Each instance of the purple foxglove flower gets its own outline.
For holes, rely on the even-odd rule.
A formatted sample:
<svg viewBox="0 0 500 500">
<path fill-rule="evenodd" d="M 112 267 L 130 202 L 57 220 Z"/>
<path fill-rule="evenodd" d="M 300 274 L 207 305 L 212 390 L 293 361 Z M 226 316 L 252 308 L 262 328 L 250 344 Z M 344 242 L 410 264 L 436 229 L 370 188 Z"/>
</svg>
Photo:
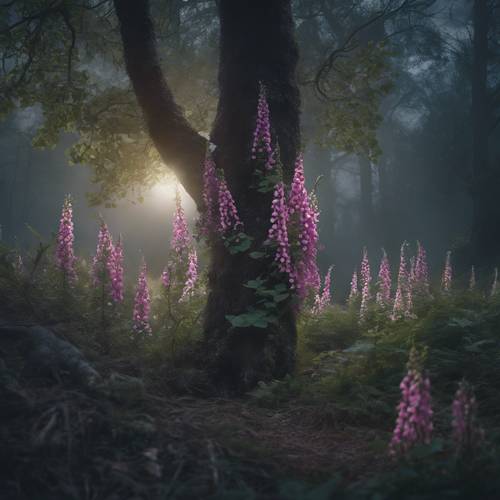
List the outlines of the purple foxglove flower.
<svg viewBox="0 0 500 500">
<path fill-rule="evenodd" d="M 315 302 L 313 308 L 313 314 L 320 314 L 330 304 L 331 300 L 331 275 L 333 267 L 334 266 L 330 266 L 325 276 L 324 281 L 323 289 L 321 294 L 317 293 L 315 297 Z"/>
<path fill-rule="evenodd" d="M 98 241 L 95 255 L 92 264 L 92 277 L 94 286 L 102 285 L 106 286 L 110 286 L 113 272 L 113 261 L 114 247 L 111 235 L 105 222 L 102 218 L 98 235 Z"/>
<path fill-rule="evenodd" d="M 295 285 L 295 277 L 292 271 L 292 263 L 290 255 L 290 247 L 288 237 L 288 211 L 286 203 L 284 187 L 283 182 L 279 182 L 275 187 L 272 204 L 270 224 L 267 239 L 276 244 L 275 262 L 277 263 L 279 271 L 288 275 L 291 286 Z"/>
<path fill-rule="evenodd" d="M 117 244 L 113 248 L 111 260 L 111 270 L 110 274 L 111 280 L 111 296 L 114 302 L 122 302 L 124 297 L 124 279 L 123 256 L 123 249 L 122 238 L 120 234 Z"/>
<path fill-rule="evenodd" d="M 383 254 L 380 264 L 378 276 L 378 293 L 377 291 L 376 301 L 378 305 L 385 308 L 388 307 L 391 301 L 391 288 L 392 284 L 390 266 L 388 257 L 384 249 Z"/>
<path fill-rule="evenodd" d="M 407 243 L 403 242 L 400 252 L 400 261 L 396 293 L 391 318 L 393 321 L 407 315 L 411 312 L 410 308 L 412 304 L 408 304 L 408 299 L 411 299 L 410 290 L 411 290 L 405 250 L 406 250 Z"/>
<path fill-rule="evenodd" d="M 356 268 L 353 273 L 352 278 L 350 284 L 350 292 L 348 300 L 348 303 L 351 304 L 356 300 L 359 294 L 358 281 L 358 274 Z"/>
<path fill-rule="evenodd" d="M 183 255 L 187 253 L 191 238 L 181 200 L 179 188 L 177 186 L 175 199 L 176 205 L 173 222 L 173 226 L 171 242 L 171 249 L 179 256 Z"/>
<path fill-rule="evenodd" d="M 288 204 L 288 209 L 290 224 L 294 229 L 293 233 L 298 235 L 294 248 L 294 254 L 295 260 L 293 286 L 301 300 L 305 297 L 309 288 L 316 293 L 319 287 L 319 274 L 317 266 L 318 229 L 319 213 L 315 199 L 309 196 L 306 190 L 302 155 L 297 158 Z"/>
<path fill-rule="evenodd" d="M 412 357 L 410 354 L 410 361 L 408 371 L 400 384 L 401 394 L 401 399 L 397 408 L 398 412 L 396 423 L 391 441 L 389 447 L 389 453 L 393 456 L 401 456 L 406 454 L 415 444 L 420 443 L 429 444 L 432 436 L 433 428 L 432 418 L 433 414 L 431 402 L 430 387 L 431 387 L 429 378 L 423 374 L 419 368 L 412 364 Z"/>
<path fill-rule="evenodd" d="M 198 262 L 196 250 L 193 248 L 189 254 L 187 277 L 182 293 L 180 300 L 184 300 L 193 295 L 198 278 Z"/>
<path fill-rule="evenodd" d="M 58 268 L 60 269 L 68 283 L 73 283 L 76 279 L 75 263 L 76 259 L 73 248 L 74 242 L 74 231 L 72 207 L 71 197 L 67 195 L 64 201 L 58 229 L 56 251 L 56 263 Z"/>
<path fill-rule="evenodd" d="M 361 296 L 360 319 L 362 321 L 365 319 L 369 301 L 370 301 L 371 297 L 370 291 L 371 277 L 371 273 L 368 256 L 367 250 L 365 247 L 363 251 L 363 256 L 361 264 L 361 271 L 360 269 L 362 292 Z"/>
<path fill-rule="evenodd" d="M 147 269 L 145 260 L 143 259 L 136 288 L 133 313 L 133 329 L 135 333 L 143 335 L 151 334 L 151 327 L 149 322 L 150 314 L 150 297 L 147 280 Z"/>
<path fill-rule="evenodd" d="M 270 170 L 275 165 L 275 161 L 273 157 L 273 150 L 271 142 L 271 132 L 269 106 L 267 102 L 265 86 L 260 82 L 259 95 L 257 109 L 256 124 L 254 132 L 251 153 L 251 158 L 254 160 L 264 160 L 265 169 Z"/>
<path fill-rule="evenodd" d="M 429 294 L 429 275 L 426 252 L 422 244 L 418 240 L 417 245 L 417 256 L 415 264 L 414 279 L 414 288 L 415 292 L 420 294 L 427 295 Z"/>
<path fill-rule="evenodd" d="M 235 202 L 224 178 L 218 180 L 218 194 L 219 212 L 218 229 L 220 234 L 224 235 L 230 232 L 243 231 L 243 225 L 239 217 Z"/>
</svg>

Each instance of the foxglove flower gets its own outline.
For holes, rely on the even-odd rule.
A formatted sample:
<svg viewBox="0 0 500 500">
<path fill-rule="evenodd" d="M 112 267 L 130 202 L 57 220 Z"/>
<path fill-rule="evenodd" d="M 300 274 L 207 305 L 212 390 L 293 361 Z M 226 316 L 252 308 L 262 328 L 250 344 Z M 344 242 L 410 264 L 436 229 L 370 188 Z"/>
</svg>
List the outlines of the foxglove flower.
<svg viewBox="0 0 500 500">
<path fill-rule="evenodd" d="M 268 105 L 266 95 L 266 91 L 264 86 L 261 82 L 260 86 L 257 110 L 256 124 L 253 137 L 253 141 L 251 151 L 251 157 L 253 160 L 262 159 L 264 160 L 265 168 L 268 170 L 272 169 L 275 163 L 273 156 L 273 150 L 271 142 L 271 132 L 269 106 Z"/>
<path fill-rule="evenodd" d="M 176 207 L 173 222 L 173 232 L 171 242 L 171 249 L 180 257 L 186 253 L 190 243 L 191 239 L 185 214 L 182 206 L 179 188 L 177 186 L 175 199 Z"/>
<path fill-rule="evenodd" d="M 75 264 L 76 258 L 74 254 L 73 243 L 74 245 L 74 230 L 71 197 L 69 195 L 65 198 L 60 219 L 57 237 L 56 256 L 56 264 L 70 284 L 76 280 Z"/>
<path fill-rule="evenodd" d="M 443 272 L 441 284 L 442 284 L 442 292 L 451 292 L 452 276 L 451 255 L 451 251 L 447 251 L 446 255 L 445 266 Z"/>
<path fill-rule="evenodd" d="M 333 267 L 334 266 L 330 266 L 325 276 L 324 282 L 323 289 L 321 294 L 317 293 L 315 297 L 315 302 L 313 308 L 313 314 L 319 314 L 330 304 L 331 298 L 331 275 Z"/>
<path fill-rule="evenodd" d="M 122 237 L 120 235 L 117 243 L 112 250 L 112 256 L 110 265 L 111 269 L 110 275 L 111 279 L 111 296 L 114 302 L 122 302 L 124 297 L 124 280 L 123 257 L 123 250 Z"/>
<path fill-rule="evenodd" d="M 294 274 L 295 280 L 294 284 L 299 298 L 303 299 L 307 293 L 307 289 L 311 289 L 316 293 L 319 287 L 319 274 L 316 260 L 317 256 L 318 234 L 317 228 L 319 217 L 319 212 L 315 203 L 315 200 L 309 197 L 305 185 L 303 162 L 301 154 L 296 161 L 294 175 L 292 182 L 288 204 L 288 210 L 290 218 L 290 223 L 295 230 L 294 231 L 297 235 L 297 255 L 295 259 Z"/>
<path fill-rule="evenodd" d="M 196 250 L 192 248 L 189 254 L 188 264 L 187 277 L 182 293 L 180 300 L 184 300 L 189 297 L 193 295 L 194 291 L 198 278 L 198 262 Z"/>
<path fill-rule="evenodd" d="M 353 273 L 352 278 L 350 284 L 350 292 L 348 300 L 348 303 L 351 304 L 356 300 L 359 294 L 358 281 L 358 274 L 356 268 Z"/>
<path fill-rule="evenodd" d="M 98 241 L 95 255 L 93 259 L 92 268 L 92 277 L 94 286 L 103 285 L 110 285 L 113 271 L 113 261 L 114 247 L 111 235 L 105 222 L 101 218 L 101 221 L 98 236 Z"/>
<path fill-rule="evenodd" d="M 371 298 L 370 290 L 371 278 L 371 273 L 368 256 L 367 250 L 365 247 L 363 251 L 363 256 L 361 264 L 361 268 L 360 272 L 361 276 L 361 283 L 362 289 L 361 296 L 360 317 L 360 321 L 365 319 L 369 301 Z"/>
<path fill-rule="evenodd" d="M 390 304 L 391 298 L 391 288 L 392 282 L 391 277 L 390 266 L 387 254 L 383 249 L 383 254 L 380 265 L 379 269 L 378 278 L 378 290 L 377 294 L 376 299 L 377 304 L 385 308 Z"/>
<path fill-rule="evenodd" d="M 389 447 L 389 453 L 393 456 L 398 456 L 405 455 L 415 444 L 420 443 L 429 444 L 431 439 L 433 428 L 432 418 L 433 414 L 431 403 L 430 386 L 430 381 L 428 377 L 423 374 L 410 355 L 410 360 L 407 373 L 400 384 L 401 394 L 401 399 L 397 408 L 398 412 L 396 423 L 392 438 Z"/>
<path fill-rule="evenodd" d="M 147 281 L 147 269 L 145 260 L 143 259 L 136 288 L 133 313 L 133 329 L 135 333 L 144 335 L 151 334 L 151 327 L 149 322 L 150 314 L 150 296 Z"/>
<path fill-rule="evenodd" d="M 429 275 L 426 252 L 422 244 L 418 240 L 417 245 L 417 256 L 415 264 L 414 279 L 414 288 L 417 293 L 424 294 L 429 294 Z"/>
<path fill-rule="evenodd" d="M 408 301 L 410 288 L 409 283 L 409 276 L 405 251 L 406 249 L 407 243 L 403 242 L 400 252 L 400 261 L 397 286 L 391 319 L 394 321 L 410 313 L 410 310 L 407 303 Z"/>
<path fill-rule="evenodd" d="M 223 235 L 229 232 L 234 231 L 243 230 L 243 225 L 239 217 L 233 197 L 224 178 L 218 180 L 218 190 L 219 216 L 218 227 L 219 233 Z"/>
<path fill-rule="evenodd" d="M 279 182 L 275 187 L 272 204 L 272 209 L 270 223 L 271 225 L 268 234 L 267 239 L 276 244 L 276 248 L 275 261 L 280 272 L 288 274 L 291 287 L 295 286 L 295 277 L 293 273 L 290 252 L 290 247 L 288 237 L 288 212 L 286 202 L 283 182 Z"/>
<path fill-rule="evenodd" d="M 218 181 L 216 173 L 215 163 L 211 156 L 207 156 L 204 163 L 203 184 L 203 195 L 202 193 L 204 209 L 201 219 L 201 235 L 206 237 L 216 229 L 218 214 L 217 212 L 218 186 Z"/>
</svg>

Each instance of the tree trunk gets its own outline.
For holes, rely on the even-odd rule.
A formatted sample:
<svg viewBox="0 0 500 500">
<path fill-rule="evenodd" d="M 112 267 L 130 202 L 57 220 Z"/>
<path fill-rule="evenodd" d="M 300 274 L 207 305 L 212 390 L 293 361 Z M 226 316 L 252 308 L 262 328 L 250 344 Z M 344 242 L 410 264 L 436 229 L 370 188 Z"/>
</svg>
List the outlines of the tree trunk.
<svg viewBox="0 0 500 500">
<path fill-rule="evenodd" d="M 374 229 L 373 198 L 373 185 L 372 166 L 370 161 L 365 156 L 358 156 L 360 171 L 360 208 L 361 234 L 365 244 L 369 246 L 373 244 Z"/>
<path fill-rule="evenodd" d="M 263 194 L 249 188 L 252 181 L 253 168 L 250 161 L 250 151 L 256 116 L 259 82 L 266 85 L 273 135 L 278 142 L 285 183 L 290 181 L 299 146 L 299 94 L 296 79 L 296 67 L 298 58 L 290 0 L 219 0 L 218 5 L 221 24 L 219 74 L 220 99 L 211 139 L 216 146 L 214 157 L 218 168 L 223 169 L 247 234 L 253 238 L 253 248 L 258 249 L 267 236 L 271 211 L 272 193 Z M 219 238 L 211 247 L 212 257 L 209 273 L 209 289 L 204 328 L 208 354 L 206 363 L 215 383 L 226 392 L 240 392 L 250 389 L 258 382 L 284 376 L 294 369 L 296 336 L 295 313 L 289 299 L 281 302 L 277 321 L 264 328 L 249 327 L 233 328 L 226 316 L 245 313 L 256 301 L 255 292 L 243 286 L 250 280 L 269 276 L 269 261 L 249 258 L 248 252 L 231 255 Z M 158 60 L 148 2 L 133 0 L 113 0 L 120 23 L 126 66 L 152 138 L 164 161 L 173 167 L 179 179 L 199 205 L 201 200 L 201 164 L 204 154 L 205 142 L 184 119 L 163 77 Z"/>
<path fill-rule="evenodd" d="M 473 129 L 472 162 L 472 174 L 473 224 L 471 237 L 473 258 L 476 264 L 498 255 L 500 247 L 500 240 L 498 198 L 498 179 L 489 165 L 489 159 L 488 130 L 490 119 L 488 107 L 487 80 L 488 35 L 489 13 L 487 2 L 483 0 L 475 0 L 473 10 L 473 26 L 474 30 L 473 43 L 472 100 L 472 125 Z"/>
<path fill-rule="evenodd" d="M 217 166 L 223 169 L 247 233 L 253 237 L 256 249 L 266 238 L 270 220 L 271 194 L 264 195 L 249 187 L 252 180 L 253 168 L 250 161 L 250 149 L 255 120 L 259 81 L 266 85 L 273 132 L 278 142 L 285 181 L 290 181 L 299 145 L 299 94 L 296 81 L 296 68 L 298 53 L 295 42 L 290 0 L 240 0 L 220 0 L 219 7 L 221 28 L 219 74 L 220 99 L 211 140 L 216 146 L 215 158 Z M 278 324 L 263 328 L 250 327 L 233 329 L 225 316 L 243 313 L 256 302 L 254 291 L 243 287 L 246 282 L 268 274 L 267 263 L 250 258 L 247 254 L 231 255 L 219 240 L 213 247 L 209 278 L 209 294 L 206 312 L 205 333 L 211 355 L 209 362 L 211 372 L 216 383 L 226 390 L 239 392 L 250 389 L 260 380 L 268 380 L 289 374 L 294 368 L 296 335 L 294 310 L 290 304 L 284 304 Z"/>
</svg>

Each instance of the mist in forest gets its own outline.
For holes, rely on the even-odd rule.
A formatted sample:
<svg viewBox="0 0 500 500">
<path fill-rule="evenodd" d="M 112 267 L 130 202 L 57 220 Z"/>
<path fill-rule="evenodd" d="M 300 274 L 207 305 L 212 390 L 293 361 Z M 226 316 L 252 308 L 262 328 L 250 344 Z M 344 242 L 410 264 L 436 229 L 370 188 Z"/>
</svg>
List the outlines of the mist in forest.
<svg viewBox="0 0 500 500">
<path fill-rule="evenodd" d="M 478 147 L 487 147 L 488 185 L 497 190 L 500 157 L 498 37 L 499 9 L 492 3 L 486 24 L 491 47 L 485 65 L 488 98 L 487 121 L 486 142 L 477 142 L 473 97 L 474 73 L 477 69 L 473 36 L 475 23 L 472 1 L 408 2 L 407 10 L 396 11 L 359 30 L 356 51 L 342 46 L 350 32 L 370 19 L 370 2 L 355 11 L 349 1 L 332 2 L 294 1 L 296 32 L 300 53 L 299 74 L 302 96 L 302 139 L 308 187 L 315 185 L 321 211 L 319 263 L 323 272 L 334 264 L 334 294 L 340 298 L 345 295 L 353 269 L 359 261 L 364 245 L 376 260 L 384 247 L 394 261 L 403 239 L 414 245 L 418 239 L 427 247 L 432 269 L 440 270 L 447 250 L 455 251 L 458 269 L 467 270 L 470 264 L 489 269 L 498 262 L 498 238 L 492 237 L 491 253 L 471 250 L 469 243 L 479 221 L 474 219 L 480 182 L 475 165 Z M 95 248 L 99 216 L 104 216 L 113 234 L 123 234 L 129 266 L 137 267 L 141 255 L 145 255 L 155 274 L 162 269 L 169 243 L 176 181 L 163 165 L 143 184 L 131 181 L 116 199 L 116 206 L 108 209 L 104 197 L 90 207 L 86 193 L 98 191 L 92 165 L 70 161 L 68 149 L 79 141 L 79 132 L 58 132 L 48 141 L 40 140 L 40 129 L 48 117 L 42 102 L 23 106 L 18 102 L 0 126 L 0 219 L 2 241 L 25 250 L 37 243 L 38 234 L 48 241 L 55 232 L 61 205 L 66 194 L 74 196 L 76 243 L 83 255 L 91 256 Z M 178 24 L 169 24 L 161 40 L 163 59 L 175 93 L 197 130 L 209 134 L 217 91 L 217 20 L 211 2 L 186 3 L 173 1 L 157 5 L 159 19 L 177 8 Z M 92 82 L 102 90 L 127 88 L 126 74 L 106 59 L 106 55 L 94 56 L 89 53 L 75 67 L 87 71 Z M 136 155 L 127 166 L 114 158 L 115 169 L 146 169 L 150 157 Z M 331 68 L 325 67 L 325 55 L 330 47 L 336 47 L 342 57 Z M 196 214 L 195 205 L 184 192 L 189 221 L 194 225 Z M 103 142 L 114 140 L 110 131 Z"/>
</svg>

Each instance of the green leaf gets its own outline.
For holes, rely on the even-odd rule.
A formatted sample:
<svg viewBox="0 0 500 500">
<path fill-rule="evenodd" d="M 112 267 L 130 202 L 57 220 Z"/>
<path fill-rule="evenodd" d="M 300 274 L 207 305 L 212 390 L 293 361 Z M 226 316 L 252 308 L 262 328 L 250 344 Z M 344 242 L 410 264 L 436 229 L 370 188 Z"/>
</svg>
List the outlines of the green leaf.
<svg viewBox="0 0 500 500">
<path fill-rule="evenodd" d="M 259 259 L 265 256 L 265 252 L 255 251 L 249 254 L 250 257 L 254 259 Z"/>
</svg>

